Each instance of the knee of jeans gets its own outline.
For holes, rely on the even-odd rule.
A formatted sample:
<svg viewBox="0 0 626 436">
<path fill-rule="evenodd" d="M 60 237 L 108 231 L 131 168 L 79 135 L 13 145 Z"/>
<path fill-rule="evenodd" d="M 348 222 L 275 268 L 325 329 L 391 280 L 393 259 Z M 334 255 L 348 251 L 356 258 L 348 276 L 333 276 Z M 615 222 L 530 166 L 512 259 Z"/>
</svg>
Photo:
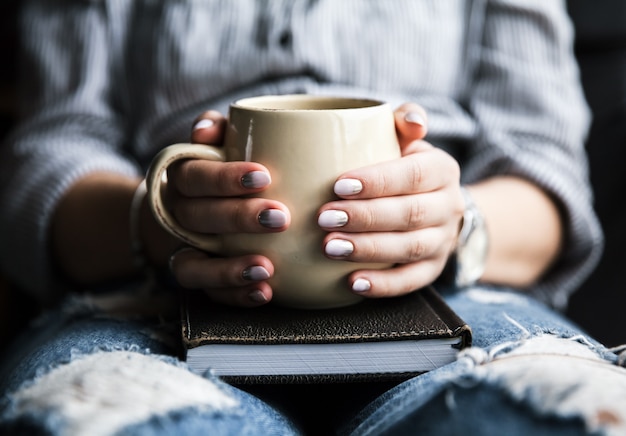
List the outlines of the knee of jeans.
<svg viewBox="0 0 626 436">
<path fill-rule="evenodd" d="M 596 345 L 581 335 L 566 337 L 548 332 L 529 335 L 518 341 L 501 344 L 491 349 L 469 348 L 459 353 L 459 363 L 464 363 L 467 370 L 465 378 L 454 384 L 455 388 L 472 387 L 485 383 L 503 392 L 516 403 L 522 405 L 536 414 L 547 418 L 576 419 L 582 420 L 589 432 L 600 432 L 604 434 L 626 434 L 626 368 L 622 367 L 617 355 Z M 454 407 L 454 389 L 449 389 L 449 407 Z"/>
<path fill-rule="evenodd" d="M 152 356 L 129 351 L 101 351 L 93 354 L 81 356 L 50 370 L 6 397 L 0 422 L 5 425 L 18 422 L 23 425 L 39 428 L 43 427 L 55 434 L 114 434 L 123 429 L 147 421 L 152 417 L 186 409 L 232 414 L 239 401 L 224 391 L 219 382 L 193 374 L 173 358 Z"/>
</svg>

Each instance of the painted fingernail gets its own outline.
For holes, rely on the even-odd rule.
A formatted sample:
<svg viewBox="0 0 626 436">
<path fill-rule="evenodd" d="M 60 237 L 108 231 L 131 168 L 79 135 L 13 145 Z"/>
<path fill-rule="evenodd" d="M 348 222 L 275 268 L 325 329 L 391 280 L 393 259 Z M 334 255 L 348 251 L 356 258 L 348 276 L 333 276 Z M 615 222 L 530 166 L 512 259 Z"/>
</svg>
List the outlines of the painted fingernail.
<svg viewBox="0 0 626 436">
<path fill-rule="evenodd" d="M 354 249 L 353 245 L 350 241 L 339 239 L 332 239 L 326 244 L 325 249 L 325 253 L 330 256 L 337 257 L 344 257 L 349 255 L 353 253 Z"/>
<path fill-rule="evenodd" d="M 252 291 L 248 294 L 248 298 L 254 303 L 265 303 L 268 301 L 267 299 L 261 290 L 256 289 Z"/>
<path fill-rule="evenodd" d="M 352 290 L 355 292 L 365 292 L 370 290 L 371 288 L 371 284 L 368 280 L 360 278 L 358 278 L 353 282 L 352 286 Z"/>
<path fill-rule="evenodd" d="M 174 263 L 176 259 L 179 254 L 188 251 L 193 251 L 194 249 L 190 247 L 184 247 L 180 249 L 179 249 L 170 256 L 168 262 L 168 268 L 169 272 L 173 274 Z"/>
<path fill-rule="evenodd" d="M 260 266 L 252 266 L 243 270 L 242 277 L 246 280 L 254 281 L 258 281 L 267 280 L 270 276 L 269 272 L 264 267 Z"/>
<path fill-rule="evenodd" d="M 338 195 L 353 195 L 361 192 L 363 188 L 362 184 L 359 180 L 355 179 L 340 179 L 335 183 L 334 188 L 334 192 Z"/>
<path fill-rule="evenodd" d="M 348 216 L 346 212 L 338 210 L 329 210 L 322 212 L 318 218 L 318 224 L 322 227 L 333 228 L 342 227 L 347 224 L 348 220 Z"/>
<path fill-rule="evenodd" d="M 215 122 L 211 119 L 202 119 L 193 125 L 193 131 L 201 129 L 209 128 L 215 125 Z"/>
<path fill-rule="evenodd" d="M 419 125 L 420 126 L 424 126 L 425 124 L 425 120 L 422 116 L 422 115 L 417 112 L 407 112 L 404 118 L 406 122 Z"/>
<path fill-rule="evenodd" d="M 261 212 L 258 217 L 258 220 L 261 225 L 268 228 L 278 228 L 282 227 L 286 224 L 287 220 L 286 214 L 280 210 L 276 209 L 268 209 Z"/>
<path fill-rule="evenodd" d="M 268 186 L 271 182 L 271 178 L 269 174 L 265 172 L 261 171 L 253 171 L 245 174 L 241 179 L 241 183 L 243 187 L 253 189 L 262 188 Z"/>
</svg>

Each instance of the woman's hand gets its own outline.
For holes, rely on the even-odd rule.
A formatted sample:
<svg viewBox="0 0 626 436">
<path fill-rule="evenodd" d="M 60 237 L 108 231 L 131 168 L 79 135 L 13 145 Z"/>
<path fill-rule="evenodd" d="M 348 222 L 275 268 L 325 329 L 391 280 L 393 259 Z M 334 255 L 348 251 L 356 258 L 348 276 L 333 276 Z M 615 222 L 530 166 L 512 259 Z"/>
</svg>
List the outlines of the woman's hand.
<svg viewBox="0 0 626 436">
<path fill-rule="evenodd" d="M 263 165 L 253 162 L 216 162 L 201 160 L 189 160 L 173 165 L 168 171 L 168 201 L 178 222 L 185 227 L 196 232 L 217 234 L 234 232 L 261 233 L 284 231 L 290 225 L 290 213 L 285 205 L 277 201 L 261 198 L 241 198 L 245 195 L 263 191 L 271 182 L 269 171 Z M 272 297 L 272 290 L 267 281 L 274 273 L 274 266 L 267 257 L 260 255 L 250 255 L 226 258 L 218 257 L 190 248 L 184 248 L 171 257 L 170 268 L 182 287 L 204 289 L 211 299 L 228 304 L 244 306 L 254 306 L 268 302 Z M 210 111 L 201 115 L 195 122 L 191 142 L 209 144 L 221 144 L 226 120 L 218 112 Z"/>
<path fill-rule="evenodd" d="M 460 190 L 460 170 L 456 161 L 448 154 L 423 140 L 426 133 L 426 116 L 422 108 L 413 104 L 405 104 L 395 111 L 396 128 L 402 151 L 400 159 L 347 172 L 340 176 L 335 186 L 335 192 L 342 200 L 327 203 L 321 209 L 318 221 L 321 227 L 330 232 L 324 240 L 324 251 L 329 258 L 358 262 L 374 262 L 393 263 L 395 267 L 383 270 L 359 270 L 350 275 L 349 284 L 354 292 L 367 297 L 385 297 L 405 294 L 431 283 L 439 276 L 455 246 L 464 209 L 464 205 Z"/>
</svg>

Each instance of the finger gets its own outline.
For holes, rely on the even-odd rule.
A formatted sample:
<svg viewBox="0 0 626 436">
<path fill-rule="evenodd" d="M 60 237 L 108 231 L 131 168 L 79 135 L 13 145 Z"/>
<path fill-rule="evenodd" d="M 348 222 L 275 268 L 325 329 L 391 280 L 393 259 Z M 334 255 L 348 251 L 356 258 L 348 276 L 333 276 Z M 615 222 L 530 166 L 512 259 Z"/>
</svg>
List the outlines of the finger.
<svg viewBox="0 0 626 436">
<path fill-rule="evenodd" d="M 454 233 L 448 231 L 443 227 L 434 227 L 412 232 L 349 233 L 329 233 L 324 240 L 324 252 L 330 259 L 345 260 L 356 262 L 391 263 L 412 263 L 435 257 L 446 257 L 454 243 Z"/>
<path fill-rule="evenodd" d="M 187 248 L 176 253 L 170 260 L 170 269 L 180 286 L 191 289 L 203 289 L 212 300 L 227 304 L 245 306 L 256 306 L 270 301 L 272 297 L 272 290 L 266 280 L 273 276 L 274 270 L 272 263 L 265 256 L 252 255 L 233 258 L 215 258 L 195 249 Z"/>
<path fill-rule="evenodd" d="M 405 147 L 411 142 L 415 140 L 422 139 L 427 135 L 427 115 L 425 110 L 419 105 L 412 103 L 405 103 L 396 109 L 394 113 L 394 117 L 399 140 L 401 148 Z"/>
<path fill-rule="evenodd" d="M 173 163 L 168 169 L 168 188 L 175 190 L 178 194 L 189 197 L 219 196 L 223 197 L 238 196 L 259 192 L 271 184 L 271 177 L 268 170 L 262 165 L 254 162 L 220 162 L 198 159 L 190 159 Z"/>
<path fill-rule="evenodd" d="M 271 301 L 272 295 L 272 288 L 266 283 L 259 283 L 254 285 L 238 288 L 212 289 L 203 289 L 204 293 L 213 301 L 223 304 L 242 307 L 255 307 L 263 305 Z"/>
<path fill-rule="evenodd" d="M 226 125 L 226 118 L 221 113 L 211 110 L 203 113 L 194 120 L 191 136 L 191 141 L 196 143 L 218 145 L 222 143 Z"/>
<path fill-rule="evenodd" d="M 170 269 L 181 286 L 188 288 L 205 288 L 246 286 L 252 283 L 268 280 L 274 273 L 274 267 L 270 260 L 264 256 L 258 255 L 248 255 L 228 258 L 212 256 L 202 251 L 191 248 L 185 248 L 175 253 L 170 260 Z"/>
<path fill-rule="evenodd" d="M 211 198 L 199 198 L 193 199 L 182 197 L 172 201 L 172 213 L 180 225 L 191 231 L 202 233 L 265 233 L 269 231 L 276 232 L 284 231 L 290 225 L 291 219 L 290 213 L 285 205 L 277 201 L 260 198 L 229 198 L 225 199 Z"/>
<path fill-rule="evenodd" d="M 349 282 L 354 293 L 369 298 L 380 298 L 393 297 L 407 294 L 430 284 L 436 280 L 443 270 L 445 263 L 438 259 L 427 259 L 420 262 L 403 265 L 399 265 L 393 268 L 377 270 L 363 270 L 352 273 L 349 277 Z"/>
<path fill-rule="evenodd" d="M 387 197 L 433 191 L 448 185 L 457 185 L 460 178 L 460 169 L 457 161 L 451 156 L 440 149 L 434 147 L 423 141 L 416 141 L 423 150 L 401 158 L 349 171 L 345 173 L 335 182 L 334 189 L 335 194 L 343 198 L 368 198 Z"/>
<path fill-rule="evenodd" d="M 461 197 L 457 195 L 457 201 L 451 203 L 447 196 L 438 191 L 421 194 L 361 200 L 338 201 L 325 204 L 320 210 L 318 217 L 318 223 L 323 229 L 328 231 L 339 230 L 347 232 L 374 232 L 397 231 L 410 231 L 440 225 L 452 219 L 457 222 L 463 214 L 463 205 Z"/>
</svg>

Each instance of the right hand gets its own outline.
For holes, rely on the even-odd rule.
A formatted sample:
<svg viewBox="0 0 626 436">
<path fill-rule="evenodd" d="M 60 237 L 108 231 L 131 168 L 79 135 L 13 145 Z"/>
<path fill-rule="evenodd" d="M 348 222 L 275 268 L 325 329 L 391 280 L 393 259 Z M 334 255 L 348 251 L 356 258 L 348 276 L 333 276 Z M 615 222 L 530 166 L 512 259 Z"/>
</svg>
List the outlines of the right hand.
<svg viewBox="0 0 626 436">
<path fill-rule="evenodd" d="M 272 181 L 267 168 L 256 162 L 219 162 L 193 159 L 173 164 L 168 170 L 168 186 L 167 201 L 180 225 L 199 233 L 216 234 L 240 232 L 253 233 L 281 232 L 287 229 L 290 223 L 290 212 L 283 203 L 265 198 L 245 198 L 247 194 L 262 192 Z M 227 304 L 252 307 L 270 302 L 273 291 L 267 281 L 274 273 L 274 266 L 267 257 L 260 255 L 248 255 L 233 257 L 221 257 L 189 247 L 175 252 L 170 261 L 170 268 L 179 284 L 184 287 L 203 290 L 212 300 Z M 191 142 L 201 144 L 222 145 L 226 121 L 223 115 L 209 110 L 196 119 L 191 137 Z"/>
</svg>

